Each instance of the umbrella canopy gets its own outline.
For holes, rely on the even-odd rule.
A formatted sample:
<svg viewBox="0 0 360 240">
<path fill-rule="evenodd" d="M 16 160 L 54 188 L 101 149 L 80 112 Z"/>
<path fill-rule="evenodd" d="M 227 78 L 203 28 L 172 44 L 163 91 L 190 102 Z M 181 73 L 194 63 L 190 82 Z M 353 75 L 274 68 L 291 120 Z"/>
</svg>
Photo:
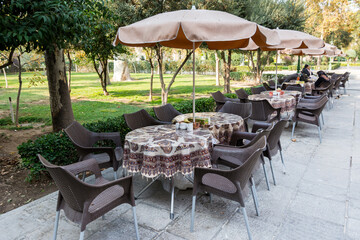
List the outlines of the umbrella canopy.
<svg viewBox="0 0 360 240">
<path fill-rule="evenodd" d="M 264 27 L 231 14 L 225 12 L 209 10 L 180 10 L 176 11 L 163 13 L 145 19 L 127 26 L 119 28 L 113 44 L 116 45 L 120 43 L 124 45 L 136 47 L 150 47 L 154 46 L 158 43 L 167 47 L 187 49 L 192 49 L 194 41 L 197 48 L 202 42 L 206 42 L 209 48 L 219 50 L 240 48 L 248 45 L 251 38 L 258 46 L 265 47 L 280 44 L 280 39 L 277 32 Z"/>
<path fill-rule="evenodd" d="M 336 50 L 341 51 L 337 49 L 336 46 L 331 45 L 326 43 L 325 46 L 326 47 L 315 49 L 286 49 L 282 51 L 281 52 L 281 53 L 300 56 L 306 55 L 313 56 L 336 56 Z"/>
<path fill-rule="evenodd" d="M 264 51 L 271 51 L 287 49 L 309 49 L 307 48 L 316 49 L 321 48 L 325 46 L 325 42 L 321 39 L 306 33 L 293 30 L 275 29 L 279 36 L 281 42 L 277 45 L 269 46 L 263 46 L 265 47 L 260 46 L 253 41 L 249 41 L 249 45 L 244 48 L 241 48 L 241 50 L 247 50 L 249 51 L 256 50 L 259 48 Z M 336 48 L 336 47 L 329 44 L 331 46 Z"/>
</svg>

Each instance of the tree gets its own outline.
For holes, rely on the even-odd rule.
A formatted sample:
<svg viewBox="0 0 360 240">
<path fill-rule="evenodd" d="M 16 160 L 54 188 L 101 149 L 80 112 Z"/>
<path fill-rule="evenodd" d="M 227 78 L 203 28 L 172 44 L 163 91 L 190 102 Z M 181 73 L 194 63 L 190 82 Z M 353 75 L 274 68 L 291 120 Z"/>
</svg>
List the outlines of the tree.
<svg viewBox="0 0 360 240">
<path fill-rule="evenodd" d="M 110 80 L 108 70 L 108 59 L 113 57 L 114 55 L 119 54 L 125 52 L 125 51 L 121 44 L 115 47 L 112 44 L 114 37 L 115 36 L 119 25 L 121 25 L 121 21 L 119 16 L 116 11 L 112 10 L 112 4 L 108 3 L 109 7 L 101 5 L 97 5 L 97 10 L 101 15 L 96 17 L 93 22 L 92 27 L 92 37 L 85 39 L 82 42 L 79 47 L 84 50 L 87 55 L 92 61 L 95 69 L 100 79 L 101 84 L 104 95 L 109 95 L 107 90 L 107 86 Z"/>
<path fill-rule="evenodd" d="M 41 50 L 45 51 L 45 60 L 49 90 L 50 98 L 50 105 L 53 129 L 55 131 L 59 131 L 71 123 L 74 119 L 70 96 L 67 84 L 64 54 L 63 48 L 72 43 L 78 43 L 91 36 L 91 24 L 97 17 L 102 5 L 101 2 L 94 0 L 48 0 L 40 1 L 19 0 L 15 1 L 0 1 L 0 8 L 1 17 L 0 26 L 0 51 L 6 50 L 10 51 L 22 45 L 27 52 L 33 50 Z"/>
</svg>

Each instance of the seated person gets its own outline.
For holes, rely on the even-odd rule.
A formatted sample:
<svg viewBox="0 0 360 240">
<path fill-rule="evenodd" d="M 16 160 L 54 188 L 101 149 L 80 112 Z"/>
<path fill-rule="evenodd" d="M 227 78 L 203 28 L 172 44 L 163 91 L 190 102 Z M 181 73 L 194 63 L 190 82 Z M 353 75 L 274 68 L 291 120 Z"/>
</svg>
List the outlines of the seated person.
<svg viewBox="0 0 360 240">
<path fill-rule="evenodd" d="M 307 64 L 305 64 L 305 65 L 301 72 L 302 74 L 308 76 L 306 77 L 310 77 L 312 74 L 313 76 L 313 74 L 310 69 L 310 66 Z"/>
<path fill-rule="evenodd" d="M 327 75 L 324 71 L 318 71 L 317 73 L 319 77 L 317 81 L 315 83 L 315 88 L 321 87 L 322 84 L 326 82 L 329 82 L 330 81 L 328 76 Z"/>
</svg>

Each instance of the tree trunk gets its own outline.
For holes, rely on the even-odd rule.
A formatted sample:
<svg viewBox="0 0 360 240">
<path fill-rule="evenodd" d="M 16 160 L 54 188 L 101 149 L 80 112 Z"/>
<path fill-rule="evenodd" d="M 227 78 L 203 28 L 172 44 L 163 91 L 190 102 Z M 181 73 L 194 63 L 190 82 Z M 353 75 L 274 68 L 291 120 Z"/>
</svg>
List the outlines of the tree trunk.
<svg viewBox="0 0 360 240">
<path fill-rule="evenodd" d="M 8 88 L 8 84 L 6 72 L 5 68 L 2 69 L 3 71 L 5 82 L 5 87 Z"/>
<path fill-rule="evenodd" d="M 19 86 L 18 90 L 16 106 L 15 117 L 15 126 L 18 127 L 19 125 L 19 109 L 20 97 L 22 86 L 22 75 L 21 77 L 22 72 L 21 57 L 21 53 L 16 57 L 18 58 L 18 62 L 19 66 L 18 65 L 19 73 L 18 79 L 19 81 Z"/>
<path fill-rule="evenodd" d="M 167 104 L 168 94 L 172 85 L 175 81 L 176 77 L 189 58 L 192 54 L 193 51 L 188 52 L 187 55 L 183 61 L 174 74 L 167 88 L 165 82 L 164 83 L 163 73 L 162 66 L 163 68 L 163 58 L 161 48 L 160 46 L 155 46 L 157 58 L 158 63 L 159 75 L 161 86 L 162 92 L 161 96 L 162 100 L 162 105 L 163 105 Z"/>
<path fill-rule="evenodd" d="M 71 93 L 71 76 L 72 64 L 72 60 L 70 55 L 70 51 L 68 49 L 67 54 L 67 55 L 69 62 L 68 77 L 69 77 L 68 80 L 68 85 L 69 93 Z"/>
<path fill-rule="evenodd" d="M 45 50 L 45 60 L 47 77 L 48 81 L 50 100 L 50 105 L 52 120 L 53 131 L 57 132 L 60 131 L 74 121 L 74 117 L 72 108 L 70 95 L 67 84 L 65 66 L 64 51 L 60 49 L 55 45 L 53 45 L 54 50 Z"/>
<path fill-rule="evenodd" d="M 153 89 L 153 82 L 154 70 L 154 66 L 153 62 L 151 58 L 149 58 L 150 68 L 151 66 L 151 71 L 150 86 L 149 97 L 149 101 L 152 101 Z"/>
<path fill-rule="evenodd" d="M 100 79 L 100 81 L 104 95 L 106 96 L 110 94 L 108 93 L 107 89 L 107 76 L 106 72 L 107 66 L 107 59 L 100 59 L 99 63 L 99 67 L 97 67 L 95 58 L 93 61 L 94 67 Z"/>
<path fill-rule="evenodd" d="M 130 72 L 126 61 L 119 60 L 115 60 L 114 63 L 114 73 L 112 81 L 117 82 L 123 81 L 132 80 L 130 76 Z"/>
<path fill-rule="evenodd" d="M 216 67 L 216 86 L 220 86 L 219 77 L 219 58 L 217 54 L 217 51 L 215 51 L 215 55 Z"/>
<path fill-rule="evenodd" d="M 228 59 L 226 62 L 225 51 L 222 51 L 221 53 L 221 57 L 223 61 L 224 71 L 224 77 L 223 75 L 224 81 L 224 92 L 226 93 L 230 93 L 230 79 L 231 61 L 231 55 L 232 51 L 230 50 L 228 50 Z"/>
<path fill-rule="evenodd" d="M 257 56 L 256 71 L 256 75 L 255 77 L 257 82 L 260 83 L 261 83 L 261 50 L 259 49 L 257 49 Z"/>
<path fill-rule="evenodd" d="M 110 73 L 109 68 L 109 62 L 107 61 L 106 73 L 107 77 L 106 75 L 107 83 L 107 85 L 111 85 L 109 73 Z"/>
</svg>

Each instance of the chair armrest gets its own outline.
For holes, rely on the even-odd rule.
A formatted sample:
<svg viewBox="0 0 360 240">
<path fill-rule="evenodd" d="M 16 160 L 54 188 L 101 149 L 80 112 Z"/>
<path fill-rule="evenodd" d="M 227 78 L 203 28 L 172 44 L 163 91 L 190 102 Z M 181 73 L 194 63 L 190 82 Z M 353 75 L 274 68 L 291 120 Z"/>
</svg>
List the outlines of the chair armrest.
<svg viewBox="0 0 360 240">
<path fill-rule="evenodd" d="M 93 172 L 94 173 L 96 178 L 101 177 L 101 172 L 97 162 L 95 159 L 91 158 L 91 159 L 86 160 L 75 163 L 65 166 L 62 167 L 67 170 L 73 174 L 76 175 L 82 172 L 89 171 Z"/>
<path fill-rule="evenodd" d="M 100 133 L 93 133 L 93 135 L 96 140 L 96 142 L 102 140 L 111 140 L 115 143 L 117 147 L 121 146 L 121 141 L 120 132 L 104 132 Z"/>
<path fill-rule="evenodd" d="M 256 133 L 243 132 L 239 131 L 234 131 L 236 132 L 233 132 L 231 137 L 230 144 L 232 145 L 236 145 L 238 141 L 246 139 L 248 140 L 252 140 L 256 135 Z"/>
<path fill-rule="evenodd" d="M 261 122 L 255 122 L 253 125 L 252 129 L 252 133 L 254 133 L 258 131 L 259 129 L 263 129 L 264 130 L 268 128 L 270 125 L 271 127 L 271 123 Z"/>
</svg>

